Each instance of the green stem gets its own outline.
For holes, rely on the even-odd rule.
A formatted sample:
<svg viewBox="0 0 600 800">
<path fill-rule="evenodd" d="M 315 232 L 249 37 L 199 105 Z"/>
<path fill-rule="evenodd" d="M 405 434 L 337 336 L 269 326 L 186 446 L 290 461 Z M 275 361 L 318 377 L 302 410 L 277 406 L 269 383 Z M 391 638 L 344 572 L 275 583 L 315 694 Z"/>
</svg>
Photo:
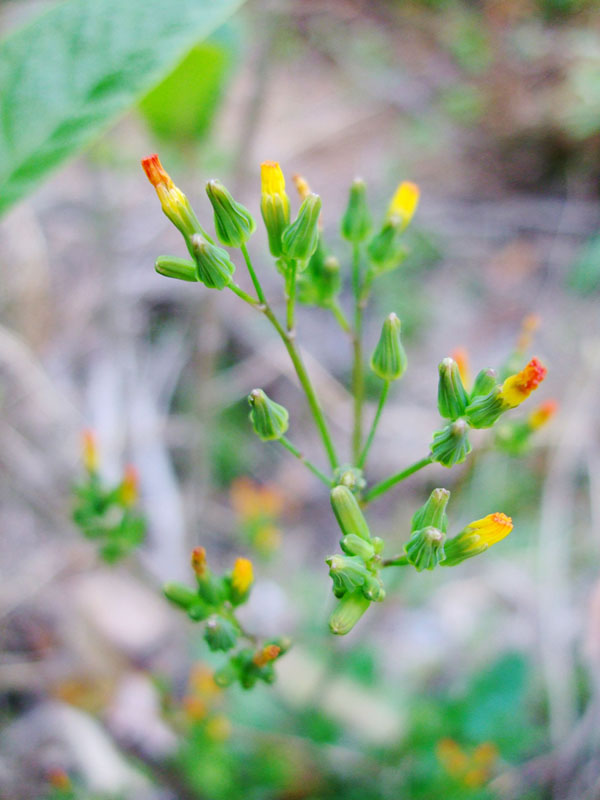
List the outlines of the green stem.
<svg viewBox="0 0 600 800">
<path fill-rule="evenodd" d="M 431 454 L 426 457 L 416 462 L 404 470 L 377 484 L 370 489 L 365 495 L 362 502 L 365 504 L 392 488 L 396 484 L 404 480 L 413 474 L 432 463 L 433 459 Z"/>
<path fill-rule="evenodd" d="M 242 244 L 240 249 L 242 253 L 259 300 L 263 304 L 267 303 L 262 287 L 253 267 L 246 245 Z"/>
<path fill-rule="evenodd" d="M 247 303 L 260 310 L 264 303 L 261 304 L 258 300 L 252 297 L 241 289 L 238 285 L 234 283 L 230 283 L 227 288 L 231 289 L 235 294 Z"/>
<path fill-rule="evenodd" d="M 311 462 L 306 458 L 303 455 L 284 435 L 278 441 L 293 455 L 301 461 L 312 473 L 329 487 L 332 487 L 332 481 Z"/>
<path fill-rule="evenodd" d="M 382 567 L 397 566 L 404 566 L 409 564 L 407 557 L 404 555 L 399 555 L 389 559 L 382 560 L 381 565 Z"/>
<path fill-rule="evenodd" d="M 357 462 L 361 451 L 362 433 L 362 412 L 364 400 L 364 376 L 362 358 L 362 319 L 364 306 L 361 301 L 360 256 L 360 248 L 358 244 L 353 244 L 352 273 L 352 283 L 354 298 L 353 368 L 352 377 L 352 388 L 354 399 L 354 421 L 352 441 L 353 461 Z"/>
<path fill-rule="evenodd" d="M 364 468 L 369 451 L 386 401 L 390 386 L 390 381 L 385 381 L 382 388 L 380 398 L 374 419 L 369 432 L 367 440 L 357 464 L 360 469 Z"/>
<path fill-rule="evenodd" d="M 287 314 L 286 319 L 288 332 L 292 332 L 294 329 L 294 316 L 296 293 L 296 285 L 297 263 L 294 259 L 289 262 L 287 284 Z"/>
<path fill-rule="evenodd" d="M 334 315 L 336 320 L 344 332 L 352 336 L 352 330 L 351 326 L 338 302 L 334 301 L 329 307 Z"/>
</svg>

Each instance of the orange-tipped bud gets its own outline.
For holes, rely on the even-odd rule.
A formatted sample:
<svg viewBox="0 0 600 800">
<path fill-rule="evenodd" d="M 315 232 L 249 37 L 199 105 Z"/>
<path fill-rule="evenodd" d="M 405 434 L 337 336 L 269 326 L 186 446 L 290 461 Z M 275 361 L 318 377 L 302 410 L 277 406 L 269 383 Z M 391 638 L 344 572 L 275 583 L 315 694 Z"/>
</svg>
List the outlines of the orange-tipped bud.
<svg viewBox="0 0 600 800">
<path fill-rule="evenodd" d="M 541 323 L 541 318 L 536 312 L 528 315 L 523 319 L 519 336 L 517 343 L 517 351 L 522 353 L 528 350 L 531 345 L 534 334 L 538 329 Z"/>
<path fill-rule="evenodd" d="M 97 443 L 95 434 L 90 429 L 83 431 L 82 438 L 82 442 L 83 460 L 85 468 L 89 473 L 97 472 L 99 465 L 99 459 Z"/>
<path fill-rule="evenodd" d="M 558 409 L 558 403 L 554 400 L 547 400 L 531 412 L 528 418 L 528 423 L 531 428 L 535 430 L 540 428 L 547 424 L 556 413 Z"/>
<path fill-rule="evenodd" d="M 120 499 L 122 504 L 127 507 L 133 506 L 136 502 L 138 498 L 138 473 L 134 466 L 128 465 L 125 469 L 124 477 L 120 489 Z"/>
<path fill-rule="evenodd" d="M 154 186 L 160 201 L 163 212 L 185 237 L 190 237 L 196 233 L 204 233 L 191 207 L 187 198 L 180 189 L 176 187 L 169 175 L 164 169 L 157 154 L 154 154 L 141 160 L 142 166 L 150 182 Z"/>
<path fill-rule="evenodd" d="M 453 566 L 467 559 L 483 552 L 493 545 L 505 538 L 513 529 L 512 519 L 503 513 L 496 512 L 471 523 L 455 537 L 446 543 L 445 552 L 445 560 L 441 562 L 443 566 Z"/>
<path fill-rule="evenodd" d="M 264 647 L 253 656 L 253 663 L 260 668 L 273 661 L 278 657 L 281 651 L 280 647 L 274 644 L 269 644 Z"/>
<path fill-rule="evenodd" d="M 414 182 L 404 181 L 397 188 L 388 208 L 387 215 L 387 221 L 401 230 L 405 229 L 411 221 L 416 211 L 418 205 L 420 194 L 419 188 Z"/>
<path fill-rule="evenodd" d="M 310 186 L 306 180 L 302 175 L 298 174 L 294 174 L 292 177 L 293 182 L 301 200 L 304 200 L 311 192 Z"/>
<path fill-rule="evenodd" d="M 191 565 L 194 572 L 197 577 L 200 578 L 204 577 L 207 571 L 206 549 L 200 546 L 193 549 L 191 559 Z"/>
<path fill-rule="evenodd" d="M 513 408 L 521 404 L 539 385 L 544 379 L 547 373 L 547 369 L 537 358 L 533 358 L 521 371 L 508 377 L 504 382 L 501 388 L 500 397 L 504 406 L 508 408 Z"/>
<path fill-rule="evenodd" d="M 248 591 L 253 581 L 253 569 L 252 562 L 245 558 L 237 558 L 235 562 L 231 576 L 231 584 L 233 589 L 238 596 L 244 596 Z"/>
<path fill-rule="evenodd" d="M 464 386 L 467 387 L 470 385 L 470 377 L 469 358 L 468 351 L 462 347 L 457 347 L 451 354 L 451 358 L 456 362 L 460 376 Z"/>
</svg>

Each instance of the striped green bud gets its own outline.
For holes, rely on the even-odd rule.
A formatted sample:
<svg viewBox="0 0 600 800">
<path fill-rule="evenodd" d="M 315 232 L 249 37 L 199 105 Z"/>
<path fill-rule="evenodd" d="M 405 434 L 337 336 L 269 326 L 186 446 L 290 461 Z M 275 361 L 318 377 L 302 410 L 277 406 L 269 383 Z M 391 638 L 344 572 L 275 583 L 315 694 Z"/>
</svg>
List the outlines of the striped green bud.
<svg viewBox="0 0 600 800">
<path fill-rule="evenodd" d="M 299 266 L 304 268 L 311 257 L 316 251 L 319 239 L 318 221 L 321 208 L 321 197 L 310 192 L 301 204 L 296 220 L 289 225 L 281 235 L 282 251 L 285 257 L 300 262 Z"/>
<path fill-rule="evenodd" d="M 334 555 L 329 557 L 325 560 L 329 567 L 329 574 L 332 579 L 334 586 L 334 593 L 337 597 L 341 597 L 347 592 L 351 592 L 363 585 L 369 574 L 363 560 L 358 556 Z"/>
<path fill-rule="evenodd" d="M 217 236 L 221 243 L 229 247 L 238 248 L 246 242 L 255 230 L 256 223 L 248 209 L 234 200 L 232 196 L 219 180 L 211 180 L 206 185 L 206 191 L 214 211 L 214 223 Z"/>
<path fill-rule="evenodd" d="M 341 234 L 347 240 L 355 244 L 362 242 L 370 233 L 372 226 L 372 222 L 368 207 L 366 195 L 366 185 L 362 179 L 357 178 L 353 182 L 350 189 L 347 208 L 342 218 L 341 227 Z"/>
<path fill-rule="evenodd" d="M 207 620 L 205 628 L 204 637 L 211 651 L 227 651 L 234 647 L 237 641 L 238 632 L 231 622 L 218 615 L 214 614 Z"/>
<path fill-rule="evenodd" d="M 497 375 L 495 370 L 489 368 L 487 369 L 482 369 L 477 375 L 472 389 L 470 395 L 470 400 L 472 401 L 477 397 L 489 394 L 497 384 Z"/>
<path fill-rule="evenodd" d="M 187 259 L 169 256 L 159 256 L 155 263 L 155 268 L 156 272 L 166 277 L 173 278 L 190 282 L 199 282 L 197 268 L 195 263 Z"/>
<path fill-rule="evenodd" d="M 455 420 L 462 416 L 469 401 L 467 393 L 463 385 L 458 366 L 456 362 L 451 358 L 444 358 L 439 365 L 438 404 L 438 409 L 441 416 L 448 419 Z"/>
<path fill-rule="evenodd" d="M 290 220 L 290 213 L 289 200 L 285 190 L 285 182 L 283 174 L 278 163 L 271 161 L 261 163 L 261 212 L 267 232 L 270 252 L 276 259 L 282 255 L 282 235 Z"/>
<path fill-rule="evenodd" d="M 364 595 L 360 588 L 353 592 L 345 594 L 338 602 L 329 619 L 329 628 L 332 633 L 338 635 L 345 635 L 356 625 L 369 606 L 371 601 Z"/>
<path fill-rule="evenodd" d="M 456 464 L 462 463 L 470 452 L 472 448 L 467 435 L 468 427 L 464 419 L 458 419 L 447 426 L 443 429 L 434 433 L 431 449 L 433 459 L 444 466 L 451 467 Z"/>
<path fill-rule="evenodd" d="M 447 533 L 448 523 L 446 509 L 450 496 L 450 492 L 443 488 L 438 488 L 433 491 L 425 504 L 419 509 L 415 513 L 412 519 L 411 530 L 416 531 L 431 526 L 438 529 L 444 533 Z"/>
<path fill-rule="evenodd" d="M 232 277 L 235 271 L 235 267 L 228 254 L 225 250 L 209 243 L 201 234 L 195 234 L 191 239 L 191 249 L 197 265 L 199 280 L 209 288 L 221 290 L 231 283 Z"/>
<path fill-rule="evenodd" d="M 404 548 L 408 560 L 418 571 L 434 569 L 445 557 L 444 551 L 445 533 L 433 526 L 427 526 L 427 527 L 414 531 L 409 541 Z"/>
<path fill-rule="evenodd" d="M 255 432 L 261 440 L 267 441 L 280 439 L 288 429 L 289 423 L 289 414 L 287 409 L 271 400 L 262 389 L 254 389 L 247 398 L 251 408 L 249 416 Z"/>
<path fill-rule="evenodd" d="M 381 579 L 377 576 L 370 573 L 362 587 L 362 591 L 365 597 L 370 601 L 381 602 L 385 599 L 386 594 Z"/>
<path fill-rule="evenodd" d="M 375 549 L 373 543 L 366 540 L 354 534 L 350 534 L 340 539 L 340 546 L 345 553 L 351 556 L 358 556 L 364 560 L 365 562 L 370 560 L 375 554 Z"/>
<path fill-rule="evenodd" d="M 392 381 L 401 377 L 407 368 L 407 357 L 400 338 L 401 322 L 395 313 L 390 313 L 384 322 L 379 341 L 372 355 L 370 365 L 374 373 L 383 380 Z"/>
<path fill-rule="evenodd" d="M 185 585 L 177 582 L 173 582 L 163 585 L 163 592 L 166 598 L 172 603 L 186 610 L 198 602 L 199 598 L 197 592 Z"/>
<path fill-rule="evenodd" d="M 401 264 L 406 256 L 406 250 L 397 244 L 397 229 L 392 223 L 386 223 L 378 233 L 372 238 L 367 246 L 367 253 L 372 266 L 372 271 L 376 275 L 392 270 Z"/>
<path fill-rule="evenodd" d="M 483 395 L 475 396 L 466 408 L 465 415 L 472 428 L 487 428 L 493 426 L 501 415 L 507 408 L 503 401 L 501 386 L 497 385 L 487 394 Z"/>
<path fill-rule="evenodd" d="M 330 497 L 332 507 L 339 525 L 344 535 L 355 534 L 366 541 L 370 541 L 371 537 L 367 522 L 355 497 L 349 489 L 345 486 L 340 485 L 335 487 L 331 490 Z"/>
</svg>

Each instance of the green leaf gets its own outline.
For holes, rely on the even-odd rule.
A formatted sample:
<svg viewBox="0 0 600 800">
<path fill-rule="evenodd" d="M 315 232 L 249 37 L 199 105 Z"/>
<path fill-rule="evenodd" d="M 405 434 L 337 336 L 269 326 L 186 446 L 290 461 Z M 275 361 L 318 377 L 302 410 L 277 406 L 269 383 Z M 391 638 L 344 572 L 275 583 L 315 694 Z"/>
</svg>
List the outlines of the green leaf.
<svg viewBox="0 0 600 800">
<path fill-rule="evenodd" d="M 115 119 L 143 96 L 177 65 L 190 48 L 224 22 L 244 0 L 179 0 L 175 3 L 151 0 L 66 0 L 7 38 L 0 45 L 0 214 L 33 189 L 50 171 L 98 137 Z"/>
</svg>

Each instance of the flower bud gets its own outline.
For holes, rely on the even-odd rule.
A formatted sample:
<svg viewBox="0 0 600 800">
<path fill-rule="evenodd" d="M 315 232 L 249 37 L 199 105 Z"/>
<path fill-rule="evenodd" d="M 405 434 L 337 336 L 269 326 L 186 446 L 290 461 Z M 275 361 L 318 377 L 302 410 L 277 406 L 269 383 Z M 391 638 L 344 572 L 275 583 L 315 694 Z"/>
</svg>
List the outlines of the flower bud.
<svg viewBox="0 0 600 800">
<path fill-rule="evenodd" d="M 488 395 L 497 385 L 497 372 L 489 367 L 488 369 L 482 369 L 477 375 L 472 389 L 470 395 L 470 401 L 473 401 L 476 397 Z"/>
<path fill-rule="evenodd" d="M 364 561 L 358 556 L 335 555 L 327 557 L 326 562 L 330 568 L 329 573 L 334 585 L 334 593 L 337 597 L 341 597 L 347 592 L 351 592 L 363 585 L 368 575 Z"/>
<path fill-rule="evenodd" d="M 379 576 L 369 574 L 365 582 L 361 588 L 364 595 L 369 601 L 381 602 L 385 599 L 386 593 L 381 580 Z"/>
<path fill-rule="evenodd" d="M 280 647 L 277 645 L 272 643 L 270 644 L 265 644 L 262 649 L 256 652 L 253 657 L 253 662 L 257 667 L 262 668 L 278 658 L 280 654 Z"/>
<path fill-rule="evenodd" d="M 119 490 L 119 499 L 122 505 L 126 508 L 131 508 L 137 502 L 139 493 L 138 488 L 138 483 L 139 483 L 137 471 L 133 465 L 128 465 L 125 469 L 124 477 Z"/>
<path fill-rule="evenodd" d="M 191 237 L 191 249 L 198 268 L 198 278 L 206 287 L 221 290 L 231 283 L 232 277 L 235 271 L 235 266 L 225 250 L 209 243 L 206 239 L 198 234 Z"/>
<path fill-rule="evenodd" d="M 367 254 L 371 263 L 374 274 L 380 274 L 394 269 L 401 264 L 406 256 L 406 251 L 397 244 L 397 232 L 395 227 L 391 224 L 387 223 L 382 228 L 370 241 L 367 247 Z"/>
<path fill-rule="evenodd" d="M 410 540 L 404 547 L 408 562 L 414 566 L 418 571 L 434 569 L 440 562 L 444 560 L 444 544 L 446 537 L 442 531 L 432 526 L 413 531 Z"/>
<path fill-rule="evenodd" d="M 434 433 L 433 441 L 431 447 L 432 456 L 435 461 L 447 467 L 451 467 L 456 464 L 462 463 L 470 452 L 472 448 L 467 435 L 468 428 L 464 419 L 458 419 L 447 426 L 443 429 Z"/>
<path fill-rule="evenodd" d="M 363 471 L 359 468 L 348 465 L 342 465 L 335 470 L 334 475 L 334 481 L 336 485 L 346 486 L 354 495 L 365 488 L 366 484 L 364 477 Z"/>
<path fill-rule="evenodd" d="M 198 273 L 196 264 L 188 259 L 171 256 L 159 256 L 155 263 L 155 271 L 159 274 L 167 277 L 190 282 L 199 282 Z"/>
<path fill-rule="evenodd" d="M 285 181 L 278 162 L 266 161 L 261 164 L 261 211 L 268 236 L 270 253 L 276 258 L 282 255 L 282 246 L 281 241 L 283 232 L 288 225 L 290 220 L 289 200 L 285 191 Z"/>
<path fill-rule="evenodd" d="M 289 423 L 289 414 L 287 409 L 271 400 L 261 389 L 254 389 L 247 398 L 251 408 L 249 416 L 255 432 L 261 440 L 267 441 L 280 439 L 288 429 Z"/>
<path fill-rule="evenodd" d="M 207 620 L 205 628 L 204 637 L 211 651 L 227 651 L 234 647 L 237 643 L 238 631 L 230 621 L 218 615 L 214 614 Z"/>
<path fill-rule="evenodd" d="M 206 185 L 206 191 L 214 211 L 214 223 L 217 236 L 221 243 L 229 247 L 238 248 L 246 242 L 255 230 L 256 224 L 250 212 L 241 204 L 235 201 L 232 196 L 219 180 L 211 180 Z"/>
<path fill-rule="evenodd" d="M 340 544 L 341 548 L 347 555 L 354 556 L 358 556 L 364 560 L 365 562 L 370 560 L 375 554 L 375 549 L 372 543 L 354 534 L 349 534 L 341 539 Z"/>
<path fill-rule="evenodd" d="M 283 255 L 289 259 L 295 259 L 304 267 L 317 248 L 319 237 L 318 223 L 321 206 L 321 198 L 311 192 L 301 204 L 296 220 L 289 225 L 283 232 L 281 240 Z"/>
<path fill-rule="evenodd" d="M 97 473 L 99 466 L 99 459 L 97 441 L 94 433 L 90 430 L 85 430 L 82 435 L 82 446 L 84 467 L 88 473 Z"/>
<path fill-rule="evenodd" d="M 238 605 L 244 602 L 247 598 L 254 579 L 252 562 L 245 558 L 237 558 L 230 579 L 230 599 L 233 605 Z"/>
<path fill-rule="evenodd" d="M 319 242 L 314 254 L 309 260 L 307 268 L 300 273 L 297 278 L 297 298 L 299 302 L 308 305 L 314 305 L 326 308 L 330 308 L 341 289 L 340 266 L 339 261 L 333 256 L 327 256 L 320 237 Z"/>
<path fill-rule="evenodd" d="M 354 627 L 370 605 L 370 601 L 359 588 L 351 593 L 346 593 L 338 602 L 329 619 L 329 628 L 332 633 L 338 635 L 345 635 Z"/>
<path fill-rule="evenodd" d="M 500 386 L 495 385 L 493 389 L 486 395 L 475 396 L 473 400 L 469 403 L 465 411 L 465 415 L 470 426 L 477 429 L 491 427 L 506 409 L 503 403 Z"/>
<path fill-rule="evenodd" d="M 366 541 L 370 541 L 371 537 L 367 522 L 354 495 L 346 486 L 340 485 L 333 488 L 330 494 L 331 504 L 338 523 L 344 535 L 355 534 Z"/>
<path fill-rule="evenodd" d="M 493 513 L 482 519 L 472 522 L 455 537 L 447 542 L 445 549 L 446 557 L 442 566 L 453 566 L 460 563 L 466 559 L 482 553 L 494 544 L 500 541 L 510 533 L 513 527 L 511 518 L 502 513 Z"/>
<path fill-rule="evenodd" d="M 374 548 L 375 554 L 379 555 L 382 553 L 385 546 L 384 540 L 379 537 L 372 537 L 371 542 Z"/>
<path fill-rule="evenodd" d="M 444 358 L 439 365 L 438 404 L 438 409 L 441 416 L 448 419 L 455 420 L 462 416 L 469 401 L 467 394 L 462 382 L 457 363 L 452 358 Z"/>
<path fill-rule="evenodd" d="M 186 196 L 174 184 L 167 172 L 163 168 L 158 155 L 154 154 L 142 160 L 142 166 L 150 182 L 154 186 L 160 201 L 163 212 L 185 237 L 189 239 L 195 234 L 203 232 Z"/>
<path fill-rule="evenodd" d="M 192 549 L 191 560 L 191 565 L 195 575 L 200 580 L 208 574 L 206 551 L 204 547 L 199 546 Z"/>
<path fill-rule="evenodd" d="M 220 688 L 225 688 L 232 685 L 239 677 L 239 670 L 236 665 L 229 661 L 222 667 L 215 671 L 214 676 L 214 683 Z"/>
<path fill-rule="evenodd" d="M 341 232 L 343 237 L 347 240 L 355 244 L 362 242 L 369 234 L 372 226 L 372 222 L 367 203 L 366 192 L 366 187 L 364 181 L 358 178 L 352 182 L 349 194 L 348 204 L 341 223 Z"/>
<path fill-rule="evenodd" d="M 420 194 L 419 186 L 409 181 L 405 181 L 399 184 L 387 210 L 386 221 L 402 232 L 410 223 L 416 211 L 418 205 Z"/>
<path fill-rule="evenodd" d="M 383 380 L 392 381 L 401 377 L 407 368 L 407 357 L 400 338 L 401 323 L 396 314 L 391 313 L 384 321 L 379 341 L 372 355 L 370 365 L 374 373 Z"/>
<path fill-rule="evenodd" d="M 412 531 L 419 530 L 431 526 L 438 529 L 444 533 L 447 533 L 448 521 L 446 509 L 450 496 L 450 492 L 443 488 L 436 488 L 431 494 L 427 502 L 413 515 L 411 526 Z"/>
<path fill-rule="evenodd" d="M 173 582 L 163 585 L 163 591 L 165 597 L 174 604 L 186 610 L 198 603 L 199 600 L 197 592 L 185 585 L 177 582 Z"/>
<path fill-rule="evenodd" d="M 558 408 L 558 403 L 554 400 L 547 400 L 531 412 L 527 420 L 529 426 L 532 430 L 536 430 L 546 425 L 556 413 Z"/>
<path fill-rule="evenodd" d="M 535 357 L 521 371 L 508 377 L 501 386 L 501 398 L 505 408 L 514 408 L 521 404 L 539 385 L 545 378 L 547 371 L 546 367 Z"/>
</svg>

